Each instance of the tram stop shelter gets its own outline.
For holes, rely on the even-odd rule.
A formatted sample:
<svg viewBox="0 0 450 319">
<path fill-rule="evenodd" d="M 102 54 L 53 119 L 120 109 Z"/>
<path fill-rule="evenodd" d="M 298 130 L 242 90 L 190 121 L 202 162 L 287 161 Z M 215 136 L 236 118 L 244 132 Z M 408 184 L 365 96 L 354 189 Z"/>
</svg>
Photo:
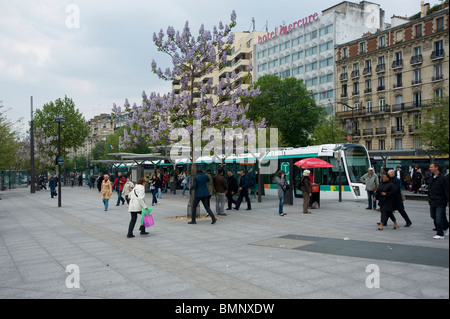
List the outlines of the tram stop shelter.
<svg viewBox="0 0 450 319">
<path fill-rule="evenodd" d="M 117 159 L 103 160 L 95 160 L 91 163 L 104 163 L 112 165 L 113 168 L 117 168 L 123 165 L 131 165 L 130 171 L 132 181 L 136 182 L 140 178 L 145 178 L 144 169 L 144 165 L 152 165 L 157 166 L 163 164 L 163 161 L 167 163 L 167 157 L 163 156 L 159 153 L 149 154 L 142 154 L 126 153 L 121 152 L 117 153 L 113 153 L 107 154 L 116 158 Z"/>
</svg>

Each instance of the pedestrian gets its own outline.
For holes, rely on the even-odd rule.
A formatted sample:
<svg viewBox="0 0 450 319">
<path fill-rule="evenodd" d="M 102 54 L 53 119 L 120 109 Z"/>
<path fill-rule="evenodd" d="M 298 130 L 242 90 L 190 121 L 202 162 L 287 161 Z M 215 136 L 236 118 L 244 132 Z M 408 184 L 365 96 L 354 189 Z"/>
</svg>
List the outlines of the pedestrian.
<svg viewBox="0 0 450 319">
<path fill-rule="evenodd" d="M 121 172 L 119 172 L 112 186 L 112 189 L 117 191 L 118 197 L 116 205 L 117 206 L 121 205 L 120 204 L 121 201 L 123 206 L 125 202 L 125 200 L 122 196 L 123 188 L 126 182 L 126 181 L 125 177 L 123 177 Z"/>
<path fill-rule="evenodd" d="M 234 209 L 239 210 L 241 204 L 244 197 L 247 202 L 247 209 L 245 210 L 251 210 L 251 204 L 248 191 L 249 187 L 248 186 L 248 181 L 246 173 L 243 169 L 240 173 L 241 177 L 239 183 L 239 196 Z"/>
<path fill-rule="evenodd" d="M 156 186 L 157 188 L 157 197 L 161 199 L 162 199 L 162 193 L 163 181 L 161 177 L 161 175 L 158 171 L 157 176 L 157 181 L 158 181 Z"/>
<path fill-rule="evenodd" d="M 194 179 L 193 184 L 189 190 L 195 190 L 195 197 L 193 202 L 191 216 L 192 214 L 192 220 L 187 224 L 196 224 L 196 210 L 198 205 L 200 201 L 202 202 L 204 207 L 212 220 L 212 224 L 216 223 L 217 219 L 214 215 L 208 204 L 208 200 L 209 192 L 207 185 L 209 178 L 203 171 L 200 166 L 197 170 L 197 174 Z"/>
<path fill-rule="evenodd" d="M 236 204 L 236 202 L 233 198 L 234 195 L 238 193 L 238 186 L 237 181 L 232 171 L 228 171 L 227 187 L 226 198 L 227 196 L 228 206 L 227 210 L 231 210 L 232 208 L 232 204 Z"/>
<path fill-rule="evenodd" d="M 211 170 L 209 168 L 206 172 L 206 174 L 209 178 L 209 182 L 207 183 L 207 187 L 210 195 L 208 197 L 208 206 L 211 206 L 210 201 L 211 198 L 214 193 L 214 187 L 213 178 L 211 174 Z"/>
<path fill-rule="evenodd" d="M 156 176 L 157 175 L 152 175 L 152 177 L 149 182 L 150 186 L 150 191 L 151 191 L 153 196 L 152 197 L 152 206 L 154 206 L 154 204 L 157 204 L 158 184 L 158 180 Z"/>
<path fill-rule="evenodd" d="M 449 184 L 448 180 L 439 170 L 439 163 L 432 163 L 429 168 L 433 175 L 432 179 L 430 183 L 428 196 L 428 200 L 430 208 L 430 215 L 434 222 L 437 232 L 433 239 L 444 239 L 444 231 L 447 236 L 449 235 L 449 223 L 446 214 L 446 208 L 448 204 L 449 198 Z"/>
<path fill-rule="evenodd" d="M 288 215 L 283 212 L 283 208 L 287 189 L 288 188 L 288 184 L 285 177 L 285 173 L 281 170 L 279 170 L 275 178 L 276 183 L 278 186 L 279 209 L 279 215 L 282 216 Z"/>
<path fill-rule="evenodd" d="M 182 190 L 182 194 L 185 198 L 185 193 L 186 189 L 189 189 L 190 187 L 190 173 L 188 172 L 186 172 L 186 176 L 184 178 L 182 182 L 183 192 Z"/>
<path fill-rule="evenodd" d="M 311 214 L 311 212 L 307 209 L 309 209 L 309 205 L 310 199 L 312 195 L 312 187 L 311 182 L 309 176 L 311 171 L 307 170 L 303 170 L 303 175 L 299 184 L 300 187 L 297 187 L 302 191 L 303 197 L 303 213 L 306 214 Z"/>
<path fill-rule="evenodd" d="M 221 215 L 225 216 L 227 215 L 224 211 L 225 204 L 226 198 L 225 194 L 228 188 L 227 180 L 224 176 L 224 169 L 220 168 L 217 175 L 213 177 L 213 182 L 214 186 L 216 201 L 216 211 L 217 215 Z"/>
<path fill-rule="evenodd" d="M 168 173 L 164 173 L 163 179 L 164 185 L 164 193 L 167 193 L 167 190 L 169 186 L 169 177 Z"/>
<path fill-rule="evenodd" d="M 127 238 L 134 238 L 133 232 L 137 219 L 137 215 L 142 213 L 142 209 L 149 209 L 145 201 L 145 186 L 146 182 L 145 178 L 139 178 L 136 185 L 129 195 L 130 199 L 128 210 L 130 212 L 131 216 L 128 229 Z M 145 231 L 145 226 L 141 225 L 139 229 L 141 235 L 148 235 L 149 233 Z"/>
<path fill-rule="evenodd" d="M 414 169 L 413 167 L 411 176 L 412 182 L 412 191 L 416 194 L 418 191 L 421 185 L 422 181 L 422 172 L 420 168 L 419 169 L 418 164 L 415 164 Z"/>
<path fill-rule="evenodd" d="M 401 191 L 401 181 L 397 176 L 397 172 L 393 170 L 389 170 L 388 173 L 395 190 L 394 203 L 393 210 L 397 210 L 404 219 L 406 223 L 404 227 L 409 227 L 413 224 L 412 223 L 408 215 L 405 210 L 403 202 L 403 199 Z"/>
<path fill-rule="evenodd" d="M 53 175 L 50 175 L 49 180 L 49 185 L 51 196 L 51 198 L 54 198 L 55 194 L 56 196 L 56 191 L 55 191 L 57 184 L 56 178 L 53 177 Z"/>
<path fill-rule="evenodd" d="M 104 175 L 101 187 L 102 200 L 104 204 L 105 211 L 108 211 L 109 198 L 110 200 L 112 193 L 112 188 L 111 184 L 109 180 L 109 176 L 108 175 Z"/>
<path fill-rule="evenodd" d="M 102 183 L 104 179 L 103 173 L 99 173 L 99 175 L 97 179 L 97 187 L 99 194 L 101 191 L 101 189 Z"/>
<path fill-rule="evenodd" d="M 371 166 L 368 170 L 368 173 L 364 174 L 360 179 L 362 183 L 366 185 L 366 189 L 368 197 L 368 207 L 365 208 L 371 211 L 373 206 L 373 210 L 376 210 L 376 201 L 373 201 L 373 197 L 375 192 L 376 191 L 379 184 L 379 180 L 378 176 L 374 173 L 374 170 Z"/>
<path fill-rule="evenodd" d="M 123 194 L 128 205 L 129 205 L 130 199 L 129 195 L 134 188 L 135 187 L 134 183 L 130 180 L 130 177 L 127 177 L 127 181 L 124 186 L 123 190 Z"/>
<path fill-rule="evenodd" d="M 380 183 L 378 188 L 374 195 L 373 200 L 378 200 L 379 202 L 381 214 L 381 219 L 378 229 L 379 231 L 383 230 L 383 226 L 386 224 L 389 217 L 394 223 L 394 229 L 398 229 L 398 224 L 393 213 L 394 207 L 395 189 L 387 173 L 383 173 L 382 178 L 382 183 Z"/>
<path fill-rule="evenodd" d="M 170 191 L 173 192 L 174 195 L 176 195 L 177 179 L 177 175 L 175 171 L 172 171 L 169 178 L 170 187 Z"/>
</svg>

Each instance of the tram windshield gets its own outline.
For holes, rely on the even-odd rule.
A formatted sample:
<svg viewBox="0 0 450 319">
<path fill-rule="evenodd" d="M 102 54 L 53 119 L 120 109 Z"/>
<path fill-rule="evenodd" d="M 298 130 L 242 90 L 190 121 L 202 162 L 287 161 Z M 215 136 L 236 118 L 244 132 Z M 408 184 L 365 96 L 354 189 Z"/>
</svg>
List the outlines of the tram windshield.
<svg viewBox="0 0 450 319">
<path fill-rule="evenodd" d="M 365 148 L 360 146 L 350 146 L 345 150 L 345 154 L 348 171 L 351 182 L 355 183 L 359 183 L 362 176 L 367 173 L 368 169 L 370 166 L 369 158 L 367 152 Z"/>
</svg>

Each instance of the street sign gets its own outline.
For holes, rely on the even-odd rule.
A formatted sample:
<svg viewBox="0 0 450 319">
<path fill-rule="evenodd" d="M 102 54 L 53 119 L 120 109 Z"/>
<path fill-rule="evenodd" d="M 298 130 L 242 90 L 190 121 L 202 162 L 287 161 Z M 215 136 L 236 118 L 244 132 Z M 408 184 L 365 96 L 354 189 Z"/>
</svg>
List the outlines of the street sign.
<svg viewBox="0 0 450 319">
<path fill-rule="evenodd" d="M 62 166 L 63 164 L 64 166 L 64 161 L 63 157 L 60 156 L 57 161 L 58 165 Z"/>
</svg>

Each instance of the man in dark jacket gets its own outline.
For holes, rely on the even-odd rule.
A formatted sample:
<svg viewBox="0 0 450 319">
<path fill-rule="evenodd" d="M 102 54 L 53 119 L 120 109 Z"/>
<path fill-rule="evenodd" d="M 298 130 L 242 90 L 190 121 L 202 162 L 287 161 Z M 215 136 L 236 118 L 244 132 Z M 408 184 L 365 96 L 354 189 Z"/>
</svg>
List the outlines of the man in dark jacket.
<svg viewBox="0 0 450 319">
<path fill-rule="evenodd" d="M 210 193 L 206 184 L 210 181 L 209 176 L 203 173 L 202 167 L 199 167 L 197 173 L 199 173 L 195 176 L 193 184 L 189 190 L 195 190 L 195 196 L 194 201 L 192 207 L 192 220 L 187 224 L 196 224 L 196 213 L 197 207 L 200 201 L 202 202 L 207 212 L 212 220 L 212 224 L 216 223 L 217 219 L 210 208 L 208 202 L 208 196 L 210 196 Z"/>
<path fill-rule="evenodd" d="M 228 187 L 226 178 L 224 176 L 224 169 L 220 168 L 217 175 L 213 177 L 213 182 L 215 191 L 216 201 L 216 211 L 217 215 L 222 215 L 227 216 L 224 212 L 225 200 L 226 200 L 225 193 L 226 192 Z"/>
<path fill-rule="evenodd" d="M 237 199 L 235 210 L 239 210 L 243 198 L 245 198 L 247 202 L 247 209 L 245 210 L 251 210 L 251 204 L 248 192 L 248 182 L 247 178 L 246 173 L 245 171 L 241 171 L 241 176 L 239 184 L 239 194 L 238 201 Z"/>
<path fill-rule="evenodd" d="M 227 184 L 228 184 L 226 196 L 227 196 L 228 203 L 228 207 L 227 210 L 231 210 L 232 208 L 232 204 L 236 204 L 236 202 L 233 198 L 233 195 L 237 194 L 238 190 L 238 186 L 236 178 L 234 176 L 232 171 L 228 171 L 228 175 Z"/>
<path fill-rule="evenodd" d="M 448 203 L 449 199 L 449 185 L 447 180 L 444 175 L 440 173 L 439 169 L 439 165 L 436 163 L 432 163 L 429 168 L 433 175 L 430 184 L 429 188 L 428 199 L 430 207 L 430 213 L 431 217 L 434 221 L 437 230 L 437 234 L 432 238 L 437 239 L 444 239 L 444 230 L 446 235 L 448 235 L 449 229 L 449 223 L 446 216 L 446 207 Z"/>
<path fill-rule="evenodd" d="M 409 227 L 413 224 L 412 223 L 408 215 L 405 210 L 403 202 L 403 200 L 401 192 L 401 180 L 396 176 L 396 172 L 394 170 L 390 170 L 389 169 L 388 174 L 393 185 L 395 192 L 393 203 L 393 210 L 397 210 L 404 219 L 406 223 L 405 227 Z"/>
</svg>

